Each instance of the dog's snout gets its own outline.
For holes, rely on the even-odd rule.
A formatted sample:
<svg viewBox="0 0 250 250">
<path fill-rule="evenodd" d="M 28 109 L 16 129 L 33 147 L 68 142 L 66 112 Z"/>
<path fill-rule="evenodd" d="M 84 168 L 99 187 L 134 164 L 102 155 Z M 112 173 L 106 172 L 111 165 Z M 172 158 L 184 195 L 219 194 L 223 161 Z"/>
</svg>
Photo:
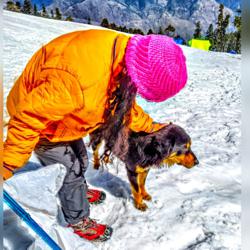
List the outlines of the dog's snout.
<svg viewBox="0 0 250 250">
<path fill-rule="evenodd" d="M 195 159 L 194 164 L 194 165 L 198 165 L 199 163 L 198 159 Z"/>
</svg>

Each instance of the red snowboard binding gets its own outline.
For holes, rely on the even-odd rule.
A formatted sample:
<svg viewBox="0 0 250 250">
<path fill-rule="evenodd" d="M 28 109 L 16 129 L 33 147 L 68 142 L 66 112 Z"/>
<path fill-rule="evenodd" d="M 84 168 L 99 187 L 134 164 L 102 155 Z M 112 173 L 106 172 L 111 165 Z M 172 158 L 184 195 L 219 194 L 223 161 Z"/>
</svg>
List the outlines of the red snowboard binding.
<svg viewBox="0 0 250 250">
<path fill-rule="evenodd" d="M 102 203 L 106 198 L 106 196 L 105 192 L 99 190 L 89 189 L 87 192 L 87 198 L 90 204 L 96 204 L 94 205 Z"/>
<path fill-rule="evenodd" d="M 104 241 L 109 240 L 112 234 L 112 228 L 106 225 L 100 224 L 98 224 L 95 220 L 88 218 L 86 218 L 76 224 L 72 225 L 69 225 L 69 227 L 73 228 L 74 232 L 75 233 L 81 237 L 90 241 Z"/>
</svg>

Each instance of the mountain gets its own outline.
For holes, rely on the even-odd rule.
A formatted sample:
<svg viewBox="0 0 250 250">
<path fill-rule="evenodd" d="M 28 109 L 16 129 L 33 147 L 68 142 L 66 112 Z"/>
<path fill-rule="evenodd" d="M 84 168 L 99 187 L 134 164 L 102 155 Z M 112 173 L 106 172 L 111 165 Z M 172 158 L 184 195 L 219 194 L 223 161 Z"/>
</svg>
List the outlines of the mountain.
<svg viewBox="0 0 250 250">
<path fill-rule="evenodd" d="M 219 4 L 217 0 L 157 0 L 120 0 L 117 1 L 113 0 L 54 0 L 50 8 L 59 7 L 65 16 L 72 15 L 76 21 L 83 21 L 90 18 L 92 22 L 99 24 L 103 18 L 107 18 L 109 22 L 113 22 L 119 25 L 134 28 L 141 28 L 145 33 L 151 28 L 154 32 L 158 32 L 160 26 L 164 29 L 171 23 L 176 29 L 177 33 L 187 38 L 193 35 L 195 22 L 200 21 L 204 32 L 206 31 L 210 23 L 215 24 L 217 19 Z M 231 15 L 233 15 L 233 10 L 225 7 L 225 11 Z"/>
<path fill-rule="evenodd" d="M 53 0 L 31 0 L 32 4 L 32 5 L 36 4 L 38 9 L 41 9 L 42 7 L 42 5 L 47 6 L 53 3 Z M 13 0 L 13 2 L 20 2 L 21 6 L 22 4 L 23 6 L 24 0 L 16 1 Z M 2 0 L 4 1 L 2 2 L 6 4 L 9 0 Z"/>
<path fill-rule="evenodd" d="M 146 34 L 150 28 L 155 32 L 158 32 L 160 27 L 164 30 L 171 23 L 176 29 L 176 33 L 186 38 L 190 38 L 193 34 L 196 22 L 200 20 L 203 32 L 205 32 L 211 23 L 216 24 L 218 14 L 219 4 L 222 3 L 225 5 L 225 12 L 233 16 L 242 1 L 238 0 L 170 0 L 32 0 L 33 5 L 35 2 L 40 8 L 43 2 L 49 10 L 58 6 L 64 16 L 72 16 L 76 22 L 86 22 L 90 18 L 92 23 L 99 25 L 103 18 L 107 18 L 109 22 L 129 28 L 141 28 Z"/>
</svg>

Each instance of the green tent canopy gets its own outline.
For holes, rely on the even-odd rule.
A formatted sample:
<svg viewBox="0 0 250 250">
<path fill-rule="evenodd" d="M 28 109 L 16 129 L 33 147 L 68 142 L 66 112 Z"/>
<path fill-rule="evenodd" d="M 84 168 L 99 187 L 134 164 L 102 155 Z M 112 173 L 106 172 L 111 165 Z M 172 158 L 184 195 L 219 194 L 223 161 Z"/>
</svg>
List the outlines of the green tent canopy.
<svg viewBox="0 0 250 250">
<path fill-rule="evenodd" d="M 211 42 L 208 40 L 192 39 L 191 38 L 188 43 L 190 47 L 191 47 L 203 50 L 208 51 L 211 45 Z"/>
</svg>

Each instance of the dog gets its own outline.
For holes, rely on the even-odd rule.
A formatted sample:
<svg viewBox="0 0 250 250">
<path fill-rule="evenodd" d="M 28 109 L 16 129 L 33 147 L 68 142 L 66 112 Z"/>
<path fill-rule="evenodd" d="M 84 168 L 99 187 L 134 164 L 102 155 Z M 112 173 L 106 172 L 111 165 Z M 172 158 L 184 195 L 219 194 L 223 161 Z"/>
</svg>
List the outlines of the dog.
<svg viewBox="0 0 250 250">
<path fill-rule="evenodd" d="M 137 209 L 144 211 L 147 209 L 147 205 L 142 200 L 150 201 L 152 198 L 145 188 L 146 179 L 150 168 L 154 166 L 159 167 L 166 165 L 171 166 L 175 164 L 181 165 L 189 169 L 198 164 L 199 163 L 197 158 L 191 149 L 191 139 L 184 129 L 177 125 L 170 123 L 156 132 L 150 133 L 129 131 L 129 135 L 127 140 L 120 141 L 119 150 L 116 149 L 113 154 L 125 163 L 128 177 L 134 199 L 134 204 Z M 100 145 L 93 150 L 94 158 L 94 168 L 98 169 L 100 165 L 100 161 L 98 152 Z M 103 162 L 108 163 L 109 159 L 105 158 Z M 124 153 L 124 148 L 127 148 Z"/>
</svg>

